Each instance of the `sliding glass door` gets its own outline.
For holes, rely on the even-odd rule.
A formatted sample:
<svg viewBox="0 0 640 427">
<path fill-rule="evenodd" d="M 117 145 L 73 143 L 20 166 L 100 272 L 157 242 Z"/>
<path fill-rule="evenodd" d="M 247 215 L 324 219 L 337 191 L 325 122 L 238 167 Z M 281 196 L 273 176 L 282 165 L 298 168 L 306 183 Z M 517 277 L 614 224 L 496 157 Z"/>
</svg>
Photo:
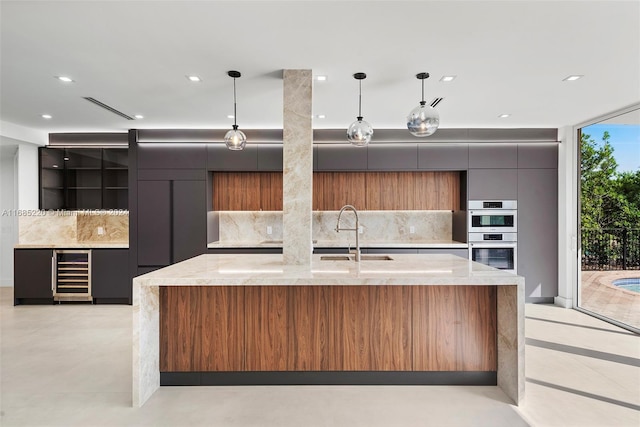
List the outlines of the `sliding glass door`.
<svg viewBox="0 0 640 427">
<path fill-rule="evenodd" d="M 640 110 L 636 109 L 581 128 L 578 132 L 580 153 L 579 184 L 579 230 L 581 254 L 578 287 L 578 307 L 584 310 L 629 328 L 640 331 Z"/>
</svg>

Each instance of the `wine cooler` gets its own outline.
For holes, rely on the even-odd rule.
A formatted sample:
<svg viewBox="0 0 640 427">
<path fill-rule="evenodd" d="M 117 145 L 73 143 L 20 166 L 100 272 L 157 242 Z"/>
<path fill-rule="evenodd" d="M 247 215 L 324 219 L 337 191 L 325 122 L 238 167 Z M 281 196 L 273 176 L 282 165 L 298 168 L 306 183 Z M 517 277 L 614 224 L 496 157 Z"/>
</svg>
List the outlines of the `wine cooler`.
<svg viewBox="0 0 640 427">
<path fill-rule="evenodd" d="M 91 290 L 91 250 L 54 250 L 52 261 L 52 284 L 53 296 L 55 301 L 93 301 Z"/>
</svg>

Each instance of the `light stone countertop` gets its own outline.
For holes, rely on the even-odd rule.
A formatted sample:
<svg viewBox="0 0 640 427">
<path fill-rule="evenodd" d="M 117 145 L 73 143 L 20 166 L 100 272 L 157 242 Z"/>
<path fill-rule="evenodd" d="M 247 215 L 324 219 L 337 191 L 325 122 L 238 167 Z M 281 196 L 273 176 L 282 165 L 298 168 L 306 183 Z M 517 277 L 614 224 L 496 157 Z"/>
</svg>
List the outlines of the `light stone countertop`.
<svg viewBox="0 0 640 427">
<path fill-rule="evenodd" d="M 360 248 L 410 248 L 459 249 L 467 249 L 469 244 L 451 240 L 435 241 L 410 241 L 406 240 L 400 241 L 367 241 L 365 240 L 360 242 Z M 218 248 L 283 248 L 283 240 L 266 240 L 228 241 L 217 241 L 208 243 L 207 247 L 211 249 Z M 313 246 L 317 248 L 322 248 L 345 247 L 349 246 L 349 242 L 334 240 L 313 240 Z M 351 248 L 356 244 L 351 240 Z"/>
<path fill-rule="evenodd" d="M 302 286 L 325 285 L 512 285 L 522 286 L 525 282 L 522 277 L 452 255 L 445 254 L 429 255 L 407 254 L 390 254 L 392 260 L 378 261 L 379 260 L 345 261 L 322 260 L 320 258 L 333 255 L 313 255 L 311 266 L 284 265 L 282 254 L 249 254 L 240 256 L 232 254 L 211 254 L 198 256 L 170 266 L 134 278 L 134 300 L 137 286 L 199 285 L 204 286 L 253 286 L 292 285 Z"/>
<path fill-rule="evenodd" d="M 50 249 L 48 248 L 57 249 L 99 249 L 103 248 L 108 249 L 129 249 L 129 243 L 94 243 L 67 243 L 45 244 L 18 244 L 14 245 L 14 249 Z"/>
</svg>

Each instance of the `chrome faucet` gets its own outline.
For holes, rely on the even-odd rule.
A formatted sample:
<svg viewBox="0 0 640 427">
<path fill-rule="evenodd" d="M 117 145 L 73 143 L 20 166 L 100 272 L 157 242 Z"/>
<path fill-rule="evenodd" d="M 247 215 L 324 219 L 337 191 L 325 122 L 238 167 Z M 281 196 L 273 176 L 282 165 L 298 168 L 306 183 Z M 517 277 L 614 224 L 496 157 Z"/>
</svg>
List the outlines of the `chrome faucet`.
<svg viewBox="0 0 640 427">
<path fill-rule="evenodd" d="M 356 248 L 354 253 L 355 255 L 355 261 L 359 262 L 361 258 L 360 254 L 359 237 L 359 222 L 358 213 L 355 207 L 351 205 L 346 205 L 341 208 L 338 215 L 337 224 L 335 230 L 336 232 L 345 231 L 355 231 Z M 340 219 L 343 211 L 347 209 L 352 210 L 355 215 L 355 228 L 340 228 Z"/>
</svg>

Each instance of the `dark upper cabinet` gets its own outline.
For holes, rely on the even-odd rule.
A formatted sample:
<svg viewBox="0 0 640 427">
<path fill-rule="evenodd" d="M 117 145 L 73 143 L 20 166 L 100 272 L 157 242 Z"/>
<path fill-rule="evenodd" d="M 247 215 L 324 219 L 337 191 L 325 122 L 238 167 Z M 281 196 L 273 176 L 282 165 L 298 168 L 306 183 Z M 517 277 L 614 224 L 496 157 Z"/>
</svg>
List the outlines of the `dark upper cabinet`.
<svg viewBox="0 0 640 427">
<path fill-rule="evenodd" d="M 368 162 L 367 159 L 367 147 L 356 147 L 346 143 L 340 144 L 318 144 L 317 149 L 317 171 L 366 171 Z"/>
<path fill-rule="evenodd" d="M 40 209 L 128 209 L 128 150 L 124 148 L 55 148 L 41 147 L 40 152 Z"/>
<path fill-rule="evenodd" d="M 488 200 L 492 199 L 503 200 L 518 200 L 518 169 L 470 169 L 468 172 L 468 200 Z"/>
<path fill-rule="evenodd" d="M 49 301 L 53 302 L 52 279 L 52 263 L 53 253 L 52 249 L 14 249 L 14 304 L 21 304 L 26 299 Z"/>
<path fill-rule="evenodd" d="M 516 144 L 477 144 L 471 143 L 469 146 L 469 168 L 518 168 L 518 148 Z"/>
<path fill-rule="evenodd" d="M 179 262 L 197 255 L 205 253 L 207 249 L 207 219 L 206 196 L 206 181 L 172 181 L 172 210 L 172 262 Z"/>
<path fill-rule="evenodd" d="M 558 144 L 541 144 L 532 143 L 530 144 L 518 144 L 518 168 L 558 168 Z"/>
<path fill-rule="evenodd" d="M 468 144 L 450 145 L 443 145 L 423 143 L 418 145 L 418 169 L 423 170 L 467 170 L 469 166 L 469 148 Z"/>
<path fill-rule="evenodd" d="M 191 144 L 187 143 L 183 144 L 151 144 L 141 143 L 137 145 L 137 168 L 142 169 L 205 169 L 207 159 L 206 144 Z"/>
<path fill-rule="evenodd" d="M 129 277 L 129 258 L 128 249 L 92 249 L 91 262 L 92 297 L 99 303 L 101 299 L 118 300 L 126 300 L 130 303 L 132 290 L 131 281 Z"/>
<path fill-rule="evenodd" d="M 257 171 L 283 171 L 283 148 L 282 144 L 257 144 Z"/>
<path fill-rule="evenodd" d="M 367 148 L 367 169 L 378 171 L 387 170 L 393 171 L 414 170 L 418 169 L 418 144 L 414 143 L 396 143 L 394 144 L 383 144 L 369 145 Z"/>
<path fill-rule="evenodd" d="M 172 226 L 171 215 L 171 181 L 138 181 L 138 200 L 137 205 L 138 209 L 137 220 L 137 257 L 139 266 L 163 266 L 171 264 L 171 230 Z"/>
<path fill-rule="evenodd" d="M 207 155 L 206 158 L 207 160 L 206 169 L 216 171 L 254 171 L 258 170 L 258 144 L 247 144 L 243 150 L 237 151 L 229 150 L 225 144 L 206 144 Z"/>
</svg>

